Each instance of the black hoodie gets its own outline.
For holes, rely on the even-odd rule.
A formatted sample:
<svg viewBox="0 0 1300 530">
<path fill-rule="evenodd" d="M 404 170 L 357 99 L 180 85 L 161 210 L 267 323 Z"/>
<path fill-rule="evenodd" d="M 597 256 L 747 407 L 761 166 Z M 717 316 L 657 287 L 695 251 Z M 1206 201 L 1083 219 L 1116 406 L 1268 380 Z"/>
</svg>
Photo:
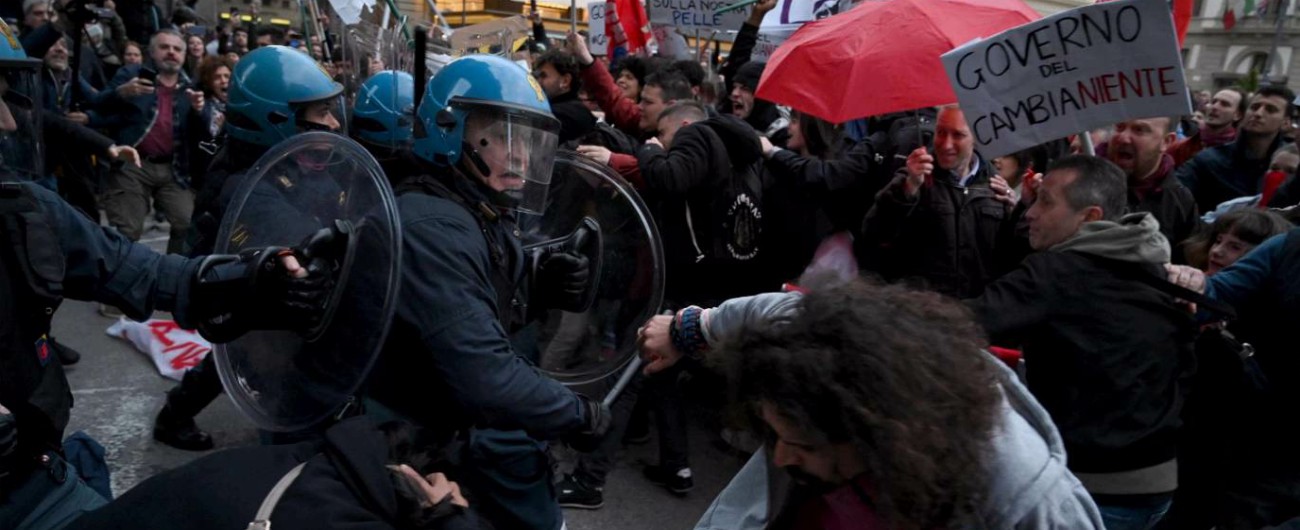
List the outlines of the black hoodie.
<svg viewBox="0 0 1300 530">
<path fill-rule="evenodd" d="M 663 235 L 669 278 L 669 299 L 676 302 L 704 303 L 774 289 L 779 286 L 764 284 L 752 259 L 737 259 L 726 247 L 726 241 L 720 232 L 726 215 L 739 193 L 746 191 L 757 192 L 762 185 L 744 181 L 758 179 L 756 168 L 762 158 L 762 147 L 754 130 L 738 117 L 722 115 L 691 124 L 678 130 L 669 150 L 650 144 L 638 148 L 637 157 L 647 197 L 655 207 L 657 220 Z"/>
</svg>

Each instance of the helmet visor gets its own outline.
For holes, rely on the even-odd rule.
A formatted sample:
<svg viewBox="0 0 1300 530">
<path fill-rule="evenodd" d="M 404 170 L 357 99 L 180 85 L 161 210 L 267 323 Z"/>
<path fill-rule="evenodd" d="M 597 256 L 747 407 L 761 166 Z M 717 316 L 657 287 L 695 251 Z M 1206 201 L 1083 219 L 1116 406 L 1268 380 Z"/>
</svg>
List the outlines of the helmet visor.
<svg viewBox="0 0 1300 530">
<path fill-rule="evenodd" d="M 0 99 L 4 100 L 0 108 L 0 164 L 20 180 L 38 180 L 44 178 L 41 111 L 38 103 L 41 99 L 39 78 L 35 69 L 5 69 L 0 76 Z"/>
<path fill-rule="evenodd" d="M 551 117 L 530 112 L 498 107 L 473 105 L 468 107 L 469 113 L 466 119 L 464 138 L 469 147 L 485 165 L 488 172 L 484 175 L 489 186 L 508 195 L 517 201 L 516 210 L 541 215 L 544 211 L 558 139 L 558 121 Z"/>
</svg>

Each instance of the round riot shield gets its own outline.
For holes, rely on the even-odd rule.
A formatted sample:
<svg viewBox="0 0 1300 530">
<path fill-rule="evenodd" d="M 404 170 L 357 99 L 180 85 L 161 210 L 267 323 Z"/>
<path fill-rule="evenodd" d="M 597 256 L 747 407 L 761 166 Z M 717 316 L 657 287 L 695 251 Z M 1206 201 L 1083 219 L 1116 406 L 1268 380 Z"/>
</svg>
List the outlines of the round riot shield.
<svg viewBox="0 0 1300 530">
<path fill-rule="evenodd" d="M 618 372 L 636 357 L 637 328 L 658 311 L 663 301 L 664 281 L 663 248 L 656 226 L 644 203 L 630 185 L 610 169 L 570 151 L 560 151 L 556 156 L 546 207 L 542 216 L 524 215 L 521 221 L 525 231 L 525 248 L 531 252 L 549 248 L 581 252 L 588 255 L 593 280 L 582 312 L 551 310 L 538 322 L 537 365 L 550 376 L 568 385 L 582 385 L 606 378 Z"/>
<path fill-rule="evenodd" d="M 261 428 L 277 432 L 306 429 L 340 410 L 361 384 L 377 358 L 393 316 L 398 289 L 400 258 L 400 228 L 394 195 L 380 166 L 364 148 L 346 137 L 314 131 L 289 138 L 266 153 L 241 181 L 222 220 L 215 252 L 226 255 L 268 246 L 296 247 L 325 227 L 336 230 L 333 276 L 334 286 L 319 325 L 307 330 L 252 331 L 231 342 L 214 346 L 221 382 L 238 408 Z"/>
</svg>

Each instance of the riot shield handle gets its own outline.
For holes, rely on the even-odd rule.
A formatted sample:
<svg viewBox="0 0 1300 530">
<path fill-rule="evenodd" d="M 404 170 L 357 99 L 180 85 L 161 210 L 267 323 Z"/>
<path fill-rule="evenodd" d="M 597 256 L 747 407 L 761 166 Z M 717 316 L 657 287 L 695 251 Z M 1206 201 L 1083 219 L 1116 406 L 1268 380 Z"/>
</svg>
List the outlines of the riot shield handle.
<svg viewBox="0 0 1300 530">
<path fill-rule="evenodd" d="M 303 267 L 311 274 L 329 274 L 333 279 L 331 292 L 324 308 L 324 312 L 318 323 L 302 334 L 309 341 L 317 340 L 329 326 L 337 309 L 347 281 L 352 262 L 355 258 L 356 239 L 354 226 L 350 221 L 336 219 L 332 226 L 323 228 L 310 235 L 294 252 L 304 260 Z"/>
</svg>

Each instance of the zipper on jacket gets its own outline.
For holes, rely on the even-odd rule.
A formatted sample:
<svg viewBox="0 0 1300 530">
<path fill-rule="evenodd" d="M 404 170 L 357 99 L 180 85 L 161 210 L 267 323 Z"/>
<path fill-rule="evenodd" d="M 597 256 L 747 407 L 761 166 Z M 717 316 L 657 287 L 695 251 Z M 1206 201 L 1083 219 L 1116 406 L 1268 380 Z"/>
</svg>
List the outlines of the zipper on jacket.
<svg viewBox="0 0 1300 530">
<path fill-rule="evenodd" d="M 697 263 L 701 262 L 705 257 L 698 243 L 697 237 L 694 230 L 691 212 L 688 201 L 686 204 L 686 221 L 692 244 L 697 254 L 695 261 Z"/>
</svg>

